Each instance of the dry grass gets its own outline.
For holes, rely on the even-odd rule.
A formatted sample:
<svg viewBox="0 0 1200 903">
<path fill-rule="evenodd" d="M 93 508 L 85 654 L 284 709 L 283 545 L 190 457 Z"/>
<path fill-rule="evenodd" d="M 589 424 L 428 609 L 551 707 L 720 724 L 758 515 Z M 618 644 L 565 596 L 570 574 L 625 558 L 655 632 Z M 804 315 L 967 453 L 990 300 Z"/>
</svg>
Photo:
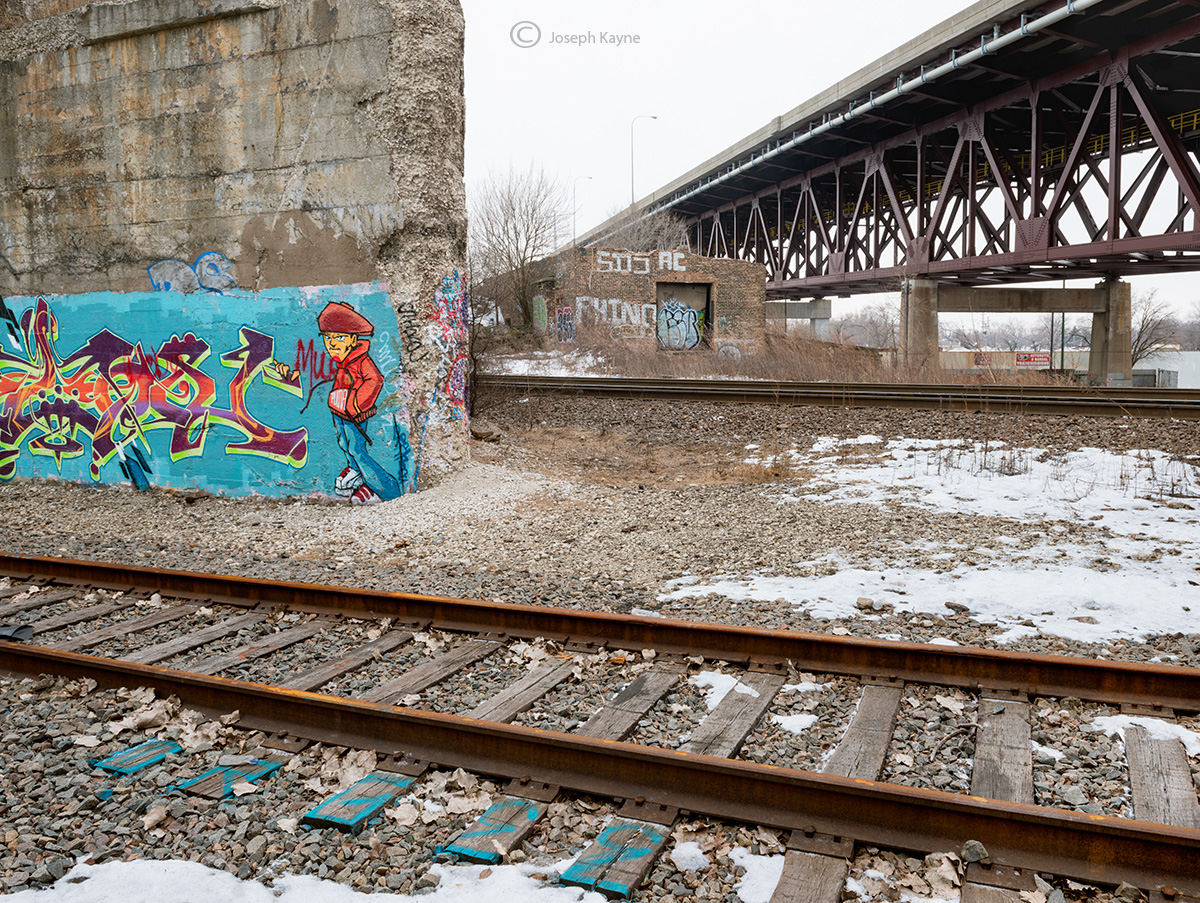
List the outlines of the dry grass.
<svg viewBox="0 0 1200 903">
<path fill-rule="evenodd" d="M 747 463 L 740 448 L 721 443 L 698 442 L 691 436 L 681 436 L 677 442 L 652 442 L 620 430 L 532 426 L 509 432 L 509 441 L 517 445 L 546 472 L 572 479 L 579 479 L 615 486 L 674 483 L 686 485 L 737 485 L 749 483 L 771 483 L 798 477 L 798 471 L 780 462 Z M 487 460 L 494 450 L 482 447 L 475 454 L 481 460 Z"/>
<path fill-rule="evenodd" d="M 852 345 L 821 342 L 804 335 L 770 336 L 757 343 L 726 340 L 688 352 L 670 352 L 660 349 L 653 337 L 616 335 L 606 326 L 581 325 L 574 346 L 560 346 L 549 336 L 513 333 L 487 338 L 488 348 L 480 354 L 484 361 L 492 355 L 569 349 L 591 354 L 608 374 L 631 378 L 737 378 L 772 381 L 903 384 L 950 384 L 1059 385 L 1071 382 L 1060 376 L 1035 371 L 966 373 L 931 367 L 920 369 L 890 367 L 878 352 Z"/>
</svg>

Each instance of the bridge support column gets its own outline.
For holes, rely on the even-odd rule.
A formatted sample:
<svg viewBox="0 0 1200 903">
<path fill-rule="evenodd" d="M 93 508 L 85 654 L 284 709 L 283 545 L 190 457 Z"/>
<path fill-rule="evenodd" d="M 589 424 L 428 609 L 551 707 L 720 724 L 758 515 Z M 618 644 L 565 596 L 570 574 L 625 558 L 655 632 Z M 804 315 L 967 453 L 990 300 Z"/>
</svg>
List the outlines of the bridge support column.
<svg viewBox="0 0 1200 903">
<path fill-rule="evenodd" d="M 1116 280 L 1108 280 L 1097 285 L 1097 292 L 1105 295 L 1105 311 L 1093 313 L 1088 380 L 1091 385 L 1129 385 L 1132 380 L 1132 330 L 1131 287 L 1129 283 Z"/>
<path fill-rule="evenodd" d="M 817 298 L 812 300 L 807 306 L 807 313 L 810 323 L 811 336 L 818 341 L 830 341 L 832 337 L 831 319 L 832 307 L 832 302 L 828 299 Z"/>
<path fill-rule="evenodd" d="M 929 366 L 939 367 L 938 316 L 938 284 L 935 280 L 919 279 L 905 279 L 902 286 L 902 298 L 899 343 L 899 366 L 906 369 L 919 369 Z"/>
</svg>

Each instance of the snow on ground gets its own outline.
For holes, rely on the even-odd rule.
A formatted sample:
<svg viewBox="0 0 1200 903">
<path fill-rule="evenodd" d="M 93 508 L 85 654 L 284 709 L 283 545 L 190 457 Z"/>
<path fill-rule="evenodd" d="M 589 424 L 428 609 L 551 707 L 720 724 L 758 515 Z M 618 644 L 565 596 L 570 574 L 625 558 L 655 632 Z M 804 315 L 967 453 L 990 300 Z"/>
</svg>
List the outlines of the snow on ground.
<svg viewBox="0 0 1200 903">
<path fill-rule="evenodd" d="M 779 715 L 772 715 L 770 719 L 784 731 L 795 734 L 801 734 L 819 721 L 818 716 L 809 714 L 787 716 Z"/>
<path fill-rule="evenodd" d="M 669 583 L 661 602 L 717 593 L 733 600 L 784 600 L 818 618 L 879 617 L 856 610 L 860 596 L 883 601 L 899 612 L 945 613 L 947 602 L 969 606 L 975 620 L 1000 624 L 996 640 L 1003 642 L 1040 632 L 1087 642 L 1200 630 L 1200 470 L 1155 449 L 1119 454 L 1092 448 L 1056 455 L 1041 449 L 945 440 L 883 440 L 875 435 L 846 440 L 820 438 L 807 451 L 794 448 L 771 456 L 754 447 L 746 463 L 786 463 L 814 475 L 807 487 L 778 499 L 783 505 L 800 499 L 827 504 L 900 505 L 1022 522 L 1043 521 L 1053 539 L 1031 549 L 995 553 L 980 565 L 957 564 L 954 547 L 932 548 L 927 542 L 905 546 L 893 539 L 875 555 L 851 560 L 837 547 L 821 559 L 796 563 L 826 575 L 798 577 L 774 574 L 728 574 L 712 580 L 687 577 Z M 946 565 L 935 571 L 916 567 L 905 555 L 934 552 Z M 1089 540 L 1070 540 L 1069 524 L 1085 523 L 1095 528 Z M 973 555 L 987 558 L 989 551 L 976 548 Z M 998 535 L 999 543 L 1017 543 Z"/>
<path fill-rule="evenodd" d="M 1119 715 L 1098 717 L 1092 720 L 1093 729 L 1110 735 L 1119 734 L 1124 741 L 1126 728 L 1136 725 L 1145 728 L 1149 735 L 1155 739 L 1166 740 L 1178 739 L 1185 747 L 1189 756 L 1200 757 L 1200 733 L 1188 729 L 1177 723 L 1149 717 Z"/>
<path fill-rule="evenodd" d="M 730 859 L 735 865 L 747 869 L 736 888 L 739 896 L 743 903 L 769 903 L 782 875 L 785 857 L 781 855 L 769 856 L 752 854 L 748 849 L 738 848 L 730 852 Z"/>
<path fill-rule="evenodd" d="M 254 881 L 241 881 L 228 873 L 190 862 L 137 860 L 92 866 L 81 863 L 47 890 L 16 893 L 10 899 L 16 903 L 178 903 L 357 903 L 365 898 L 351 887 L 309 876 L 276 878 L 273 889 Z M 529 876 L 546 868 L 525 864 L 517 866 L 434 866 L 430 871 L 441 879 L 437 888 L 414 895 L 375 894 L 368 899 L 379 901 L 439 903 L 606 903 L 602 894 L 542 883 Z"/>
<path fill-rule="evenodd" d="M 689 682 L 705 691 L 706 703 L 709 711 L 714 710 L 730 691 L 756 697 L 760 695 L 753 688 L 741 683 L 736 676 L 712 671 L 703 671 L 689 678 Z"/>
<path fill-rule="evenodd" d="M 489 363 L 486 372 L 491 374 L 521 376 L 544 376 L 581 377 L 610 375 L 605 372 L 604 363 L 600 356 L 578 349 L 573 351 L 562 353 L 558 351 L 534 352 L 519 356 L 502 356 L 493 358 Z"/>
<path fill-rule="evenodd" d="M 699 843 L 694 841 L 676 843 L 670 857 L 674 864 L 683 871 L 694 871 L 706 868 L 711 864 L 708 858 L 703 852 Z"/>
</svg>

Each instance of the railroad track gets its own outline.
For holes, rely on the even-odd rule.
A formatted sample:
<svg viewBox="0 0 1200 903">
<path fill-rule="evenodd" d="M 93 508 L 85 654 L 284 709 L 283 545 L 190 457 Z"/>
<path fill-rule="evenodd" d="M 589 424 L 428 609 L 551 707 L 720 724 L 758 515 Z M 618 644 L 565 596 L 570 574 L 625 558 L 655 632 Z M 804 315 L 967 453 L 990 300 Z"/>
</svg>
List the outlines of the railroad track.
<svg viewBox="0 0 1200 903">
<path fill-rule="evenodd" d="M 982 385 L 978 386 L 771 382 L 736 380 L 585 378 L 484 375 L 476 377 L 480 390 L 635 399 L 671 399 L 848 407 L 875 407 L 1018 414 L 1154 417 L 1200 419 L 1200 390 Z"/>
<path fill-rule="evenodd" d="M 836 900 L 856 844 L 923 853 L 958 850 L 967 839 L 982 842 L 989 855 L 966 872 L 965 903 L 1017 903 L 1038 872 L 1106 886 L 1128 882 L 1161 901 L 1200 897 L 1200 806 L 1183 744 L 1137 726 L 1125 732 L 1133 820 L 1034 805 L 1031 738 L 1042 700 L 1071 698 L 1166 722 L 1200 710 L 1200 670 L 794 633 L 46 559 L 0 558 L 0 575 L 11 582 L 0 594 L 0 623 L 23 625 L 35 635 L 26 642 L 0 642 L 0 672 L 91 679 L 104 688 L 147 686 L 210 714 L 240 711 L 239 727 L 269 733 L 280 751 L 311 741 L 385 753 L 385 765 L 354 798 L 326 801 L 310 813 L 315 825 L 351 827 L 372 812 L 364 799 L 392 799 L 432 764 L 510 780 L 506 795 L 447 846 L 450 852 L 472 861 L 496 861 L 517 846 L 560 793 L 590 794 L 625 802 L 618 817 L 562 880 L 628 897 L 665 846 L 673 821 L 686 813 L 792 831 L 784 874 L 774 900 Z M 914 687 L 951 688 L 972 698 L 975 718 L 959 727 L 975 739 L 969 795 L 880 782 L 905 692 Z M 856 682 L 860 700 L 837 745 L 813 772 L 749 761 L 738 752 L 799 671 Z M 661 701 L 699 669 L 717 666 L 733 671 L 739 682 L 676 749 L 627 742 L 662 711 Z M 598 707 L 564 724 L 538 717 L 558 688 L 576 679 L 579 659 L 590 655 L 609 663 Z M 484 687 L 460 715 L 425 709 L 441 684 Z M 515 674 L 497 666 L 515 645 L 541 639 L 558 652 Z M 203 775 L 201 791 L 218 796 L 244 773 Z M 283 649 L 307 649 L 280 668 L 270 663 Z M 451 639 L 438 650 L 417 641 L 436 632 Z"/>
</svg>

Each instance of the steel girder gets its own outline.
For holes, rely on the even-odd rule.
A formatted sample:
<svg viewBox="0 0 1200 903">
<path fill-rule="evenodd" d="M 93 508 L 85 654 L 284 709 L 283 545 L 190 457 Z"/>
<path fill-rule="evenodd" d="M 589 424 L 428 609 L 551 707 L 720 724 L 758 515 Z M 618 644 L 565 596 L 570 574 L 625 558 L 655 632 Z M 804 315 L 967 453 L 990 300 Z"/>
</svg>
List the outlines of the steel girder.
<svg viewBox="0 0 1200 903">
<path fill-rule="evenodd" d="M 693 252 L 760 262 L 767 270 L 770 296 L 810 297 L 894 289 L 902 277 L 934 278 L 950 283 L 981 285 L 1081 277 L 1110 277 L 1200 269 L 1200 45 L 1200 8 L 1185 6 L 1195 12 L 1164 16 L 1162 29 L 1048 75 L 1027 80 L 993 69 L 987 71 L 1022 82 L 978 103 L 956 104 L 950 112 L 871 144 L 858 137 L 836 158 L 792 166 L 795 174 L 702 212 L 689 210 Z M 1175 87 L 1166 87 L 1154 78 L 1169 68 Z"/>
</svg>

